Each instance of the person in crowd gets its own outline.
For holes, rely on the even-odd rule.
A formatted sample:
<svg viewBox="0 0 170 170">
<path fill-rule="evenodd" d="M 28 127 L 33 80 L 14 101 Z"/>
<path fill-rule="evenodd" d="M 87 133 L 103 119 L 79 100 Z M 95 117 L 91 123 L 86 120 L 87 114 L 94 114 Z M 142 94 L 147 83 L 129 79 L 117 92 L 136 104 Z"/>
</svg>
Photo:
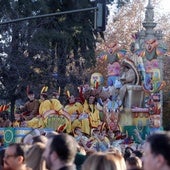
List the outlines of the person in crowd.
<svg viewBox="0 0 170 170">
<path fill-rule="evenodd" d="M 81 167 L 84 162 L 85 161 L 87 157 L 86 152 L 84 148 L 85 147 L 83 147 L 79 145 L 78 145 L 77 149 L 77 153 L 76 154 L 74 164 L 75 162 L 76 168 L 77 170 L 81 170 Z"/>
<path fill-rule="evenodd" d="M 23 105 L 25 106 L 20 106 L 19 108 L 19 112 L 20 112 L 24 119 L 25 120 L 30 120 L 38 115 L 39 106 L 40 104 L 38 100 L 38 99 L 35 98 L 35 95 L 33 91 L 29 91 L 27 95 L 28 99 L 28 101 Z"/>
<path fill-rule="evenodd" d="M 130 147 L 126 147 L 124 153 L 124 158 L 125 160 L 129 158 L 129 156 L 130 158 L 134 150 Z"/>
<path fill-rule="evenodd" d="M 155 133 L 149 136 L 146 140 L 146 142 L 144 148 L 143 162 L 143 166 L 144 170 L 169 170 L 170 168 L 170 132 L 158 132 L 160 133 Z"/>
<path fill-rule="evenodd" d="M 29 147 L 29 146 L 19 143 L 14 143 L 10 144 L 5 150 L 4 159 L 4 168 L 6 169 L 10 168 L 8 169 L 19 170 L 28 170 L 30 169 L 26 166 L 25 159 L 25 154 Z"/>
<path fill-rule="evenodd" d="M 142 160 L 140 158 L 136 156 L 134 156 L 127 158 L 126 161 L 127 170 L 132 170 L 136 168 L 142 168 Z"/>
<path fill-rule="evenodd" d="M 0 170 L 2 170 L 4 166 L 4 165 L 3 158 L 4 160 L 5 149 L 3 147 L 0 151 Z"/>
<path fill-rule="evenodd" d="M 62 134 L 55 135 L 49 138 L 47 144 L 45 151 L 43 154 L 43 157 L 46 161 L 46 168 L 49 170 L 76 170 L 76 167 L 74 163 L 75 158 L 77 151 L 77 144 L 73 137 L 71 135 L 64 133 L 60 133 Z"/>
<path fill-rule="evenodd" d="M 86 160 L 85 161 L 82 166 L 82 170 L 88 170 L 86 169 L 91 170 L 126 170 L 126 165 L 122 155 L 121 155 L 117 153 L 108 153 L 96 152 L 88 156 Z"/>
<path fill-rule="evenodd" d="M 39 135 L 37 136 L 33 136 L 32 139 L 32 144 L 38 143 L 42 143 L 46 145 L 46 144 L 48 140 L 49 139 L 45 136 L 43 135 Z"/>
<path fill-rule="evenodd" d="M 139 150 L 134 150 L 131 155 L 132 156 L 136 156 L 140 158 L 140 160 L 143 156 L 143 152 Z"/>
<path fill-rule="evenodd" d="M 41 142 L 37 142 L 33 144 L 30 148 L 25 154 L 25 158 L 26 166 L 30 168 L 32 169 L 30 170 L 46 170 L 45 160 L 43 160 L 42 156 L 45 149 L 45 144 Z"/>
<path fill-rule="evenodd" d="M 48 139 L 54 136 L 59 134 L 59 133 L 55 131 L 51 131 L 47 133 L 46 132 L 45 137 Z M 47 141 L 48 141 L 48 140 L 47 139 Z"/>
</svg>

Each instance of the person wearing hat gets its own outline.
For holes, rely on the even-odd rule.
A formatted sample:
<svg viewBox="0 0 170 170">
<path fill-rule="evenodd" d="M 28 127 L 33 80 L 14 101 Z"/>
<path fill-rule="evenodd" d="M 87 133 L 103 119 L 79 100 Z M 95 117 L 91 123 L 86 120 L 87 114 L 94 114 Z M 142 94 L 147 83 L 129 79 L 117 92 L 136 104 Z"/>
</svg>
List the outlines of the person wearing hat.
<svg viewBox="0 0 170 170">
<path fill-rule="evenodd" d="M 99 110 L 97 107 L 97 100 L 96 95 L 94 91 L 91 91 L 91 93 L 88 98 L 84 104 L 84 112 L 88 114 L 89 116 L 90 129 L 93 128 L 97 128 L 101 123 L 100 117 Z"/>
<path fill-rule="evenodd" d="M 82 132 L 89 134 L 89 121 L 87 117 L 83 117 L 82 114 L 84 113 L 83 110 L 83 105 L 79 102 L 77 102 L 75 97 L 73 96 L 75 95 L 72 95 L 68 96 L 68 104 L 64 107 L 64 111 L 65 111 L 70 114 L 71 120 L 71 128 L 68 124 L 67 128 L 67 132 L 69 132 L 69 133 L 74 131 L 75 127 L 80 127 L 82 130 Z"/>
<path fill-rule="evenodd" d="M 23 116 L 25 120 L 30 120 L 38 115 L 38 111 L 40 103 L 39 102 L 35 97 L 35 95 L 33 91 L 29 91 L 27 94 L 28 99 L 30 99 L 23 105 L 25 106 L 20 106 L 19 111 L 21 114 L 21 116 Z"/>
<path fill-rule="evenodd" d="M 57 114 L 61 114 L 61 112 L 63 108 L 63 106 L 59 100 L 60 99 L 58 99 L 60 94 L 56 92 L 53 92 L 52 94 L 52 98 L 50 99 L 51 103 L 51 109 L 56 111 Z"/>
<path fill-rule="evenodd" d="M 40 127 L 42 128 L 46 126 L 47 122 L 47 117 L 44 117 L 44 116 L 46 113 L 47 112 L 51 110 L 52 110 L 52 108 L 50 100 L 48 98 L 47 93 L 44 93 L 44 92 L 40 94 L 40 98 L 41 102 L 39 108 L 39 114 L 34 118 L 30 120 L 25 122 L 24 125 L 29 127 L 36 128 L 40 128 Z"/>
<path fill-rule="evenodd" d="M 61 120 L 63 121 L 58 121 L 56 128 L 58 129 L 55 129 L 59 132 L 62 132 L 66 130 L 68 126 L 69 127 L 71 126 L 70 123 L 70 117 L 69 113 L 68 113 L 64 110 L 64 106 L 62 104 L 59 100 L 59 97 L 60 93 L 58 92 L 53 92 L 52 94 L 52 98 L 50 99 L 51 105 L 51 110 L 50 110 L 46 112 L 45 113 L 44 117 L 48 117 L 50 115 L 57 116 L 55 117 L 59 119 L 56 120 Z"/>
</svg>

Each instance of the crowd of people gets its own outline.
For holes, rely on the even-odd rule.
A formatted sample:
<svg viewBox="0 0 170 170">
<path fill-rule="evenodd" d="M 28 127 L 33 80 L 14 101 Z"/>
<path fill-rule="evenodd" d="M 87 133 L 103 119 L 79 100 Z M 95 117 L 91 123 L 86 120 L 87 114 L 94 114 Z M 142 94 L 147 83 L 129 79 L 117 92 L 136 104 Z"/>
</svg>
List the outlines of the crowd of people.
<svg viewBox="0 0 170 170">
<path fill-rule="evenodd" d="M 36 135 L 38 136 L 32 136 L 32 138 L 29 142 L 27 141 L 23 141 L 19 143 L 12 143 L 2 150 L 0 154 L 0 169 L 3 170 L 88 170 L 86 169 L 93 170 L 170 170 L 170 132 L 159 132 L 153 134 L 148 137 L 144 145 L 144 150 L 134 150 L 130 147 L 126 147 L 124 151 L 119 149 L 115 147 L 107 150 L 103 152 L 93 150 L 89 151 L 84 148 L 77 143 L 74 137 L 66 133 L 58 133 L 54 131 L 46 134 Z"/>
</svg>

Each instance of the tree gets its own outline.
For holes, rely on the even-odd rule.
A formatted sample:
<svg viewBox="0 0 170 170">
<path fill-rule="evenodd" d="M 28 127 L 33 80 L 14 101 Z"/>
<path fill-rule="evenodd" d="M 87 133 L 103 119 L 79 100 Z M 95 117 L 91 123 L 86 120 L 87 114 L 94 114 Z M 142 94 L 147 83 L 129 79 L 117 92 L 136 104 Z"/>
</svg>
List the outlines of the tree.
<svg viewBox="0 0 170 170">
<path fill-rule="evenodd" d="M 60 86 L 64 90 L 65 85 L 74 81 L 73 83 L 78 80 L 77 76 L 81 77 L 83 68 L 92 66 L 95 62 L 95 39 L 93 27 L 94 15 L 93 17 L 94 11 L 89 11 L 85 13 L 70 14 L 34 20 L 25 21 L 1 26 L 1 33 L 4 44 L 1 52 L 6 55 L 1 60 L 1 66 L 0 70 L 2 74 L 0 78 L 1 87 L 0 91 L 2 98 L 9 99 L 12 107 L 11 112 L 13 112 L 14 108 L 15 100 L 23 96 L 25 93 L 26 86 L 29 85 L 40 90 L 39 86 L 46 85 L 53 86 L 53 88 Z M 2 22 L 5 21 L 20 18 L 31 16 L 71 10 L 82 8 L 86 8 L 92 5 L 87 0 L 79 1 L 51 1 L 53 0 L 44 1 L 18 0 L 20 1 L 8 0 L 3 0 L 0 2 L 1 8 L 0 17 Z M 67 70 L 67 65 L 71 65 L 70 64 L 79 70 L 79 71 L 76 77 L 71 70 Z M 57 80 L 52 76 L 57 71 Z M 73 77 L 73 79 L 67 78 L 69 77 Z"/>
<path fill-rule="evenodd" d="M 51 66 L 49 71 L 52 73 L 57 72 L 58 77 L 57 78 L 58 85 L 62 88 L 62 92 L 67 84 L 72 83 L 77 85 L 81 83 L 80 77 L 82 77 L 83 66 L 88 67 L 92 66 L 95 62 L 95 39 L 93 29 L 94 15 L 94 11 L 89 11 L 85 12 L 82 12 L 63 15 L 49 18 L 41 20 L 42 21 L 37 20 L 37 25 L 39 25 L 32 38 L 32 47 L 37 47 L 37 43 L 41 49 L 43 49 L 44 56 L 49 57 L 50 55 L 51 62 Z M 49 0 L 51 1 L 46 1 L 46 5 L 48 8 L 48 13 L 58 12 L 86 8 L 91 6 L 87 0 L 81 1 L 63 1 L 60 3 L 57 1 L 53 1 Z M 68 70 L 67 68 L 73 68 Z M 56 7 L 54 10 L 54 5 Z M 50 18 L 50 23 L 48 22 Z M 84 63 L 81 62 L 84 61 Z"/>
<path fill-rule="evenodd" d="M 29 37 L 28 34 L 29 28 L 27 28 L 27 24 L 25 21 L 24 23 L 20 23 L 2 26 L 0 31 L 2 36 L 2 41 L 4 41 L 1 51 L 2 54 L 6 54 L 1 58 L 1 66 L 0 70 L 1 74 L 0 80 L 1 84 L 0 83 L 1 88 L 0 90 L 1 98 L 7 99 L 7 101 L 11 103 L 11 110 L 12 120 L 14 119 L 13 112 L 16 99 L 22 97 L 29 79 L 34 72 L 32 68 L 31 67 L 32 60 L 24 55 L 24 52 L 29 41 Z M 33 11 L 29 11 L 23 3 L 22 1 L 16 2 L 18 1 L 6 1 L 2 0 L 0 3 L 1 9 L 0 15 L 1 19 L 1 21 L 11 20 L 16 18 L 19 16 L 28 15 Z"/>
<path fill-rule="evenodd" d="M 82 12 L 58 16 L 20 22 L 1 26 L 0 32 L 4 43 L 2 49 L 2 54 L 6 54 L 1 59 L 1 66 L 0 70 L 2 74 L 0 78 L 1 86 L 0 91 L 2 98 L 9 99 L 12 107 L 11 112 L 13 112 L 14 108 L 15 100 L 23 96 L 27 85 L 35 88 L 39 92 L 41 87 L 45 84 L 55 89 L 59 85 L 64 92 L 64 87 L 68 84 L 72 84 L 76 87 L 84 81 L 85 77 L 83 73 L 91 67 L 95 65 L 96 60 L 95 55 L 96 41 L 96 37 L 99 37 L 98 33 L 93 29 L 94 23 L 94 11 L 89 11 L 87 12 Z M 60 1 L 52 0 L 40 0 L 36 1 L 28 0 L 2 0 L 0 4 L 1 7 L 0 16 L 2 22 L 9 20 L 51 13 L 91 7 L 94 5 L 87 0 L 73 0 L 69 1 L 65 0 Z M 57 79 L 53 76 L 53 75 L 57 75 Z"/>
</svg>

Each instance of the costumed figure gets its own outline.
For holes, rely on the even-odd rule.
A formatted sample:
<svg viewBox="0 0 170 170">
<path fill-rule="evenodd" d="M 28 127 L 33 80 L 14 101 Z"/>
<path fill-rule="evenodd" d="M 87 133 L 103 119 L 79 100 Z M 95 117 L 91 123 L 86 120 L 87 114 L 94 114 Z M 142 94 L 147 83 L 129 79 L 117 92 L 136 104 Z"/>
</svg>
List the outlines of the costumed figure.
<svg viewBox="0 0 170 170">
<path fill-rule="evenodd" d="M 39 110 L 39 106 L 40 104 L 38 100 L 36 99 L 35 98 L 35 93 L 34 95 L 33 91 L 28 91 L 27 94 L 28 99 L 30 99 L 23 105 L 25 106 L 20 106 L 18 112 L 23 119 L 24 120 L 28 121 L 29 120 L 30 120 L 38 115 Z"/>
<path fill-rule="evenodd" d="M 154 115 L 150 115 L 149 122 L 149 135 L 157 132 L 162 130 L 161 125 L 161 116 L 160 115 L 152 114 Z"/>
<path fill-rule="evenodd" d="M 64 108 L 63 106 L 59 100 L 60 92 L 60 87 L 58 92 L 53 92 L 52 94 L 52 98 L 50 99 L 51 105 L 51 110 L 50 110 L 46 112 L 45 113 L 43 117 L 46 118 L 47 118 L 47 127 L 51 128 L 58 132 L 64 132 L 62 131 L 66 130 L 67 124 L 70 124 L 67 122 L 70 122 L 70 116 L 65 110 L 64 112 Z"/>
<path fill-rule="evenodd" d="M 100 73 L 96 73 L 98 72 L 94 73 L 91 75 L 90 81 L 91 85 L 92 88 L 96 88 L 100 87 L 103 83 L 104 79 L 103 80 L 103 75 Z"/>
<path fill-rule="evenodd" d="M 52 98 L 50 99 L 52 106 L 52 110 L 55 110 L 56 112 L 56 114 L 61 114 L 63 107 L 63 106 L 59 100 L 60 99 L 58 99 L 60 94 L 56 92 L 53 92 L 52 94 Z"/>
<path fill-rule="evenodd" d="M 91 131 L 91 136 L 88 140 L 88 142 L 87 140 L 85 144 L 84 142 L 83 148 L 84 147 L 86 151 L 96 151 L 97 149 L 97 143 L 99 142 L 99 138 L 98 137 L 100 133 L 100 129 L 96 128 L 92 128 Z"/>
<path fill-rule="evenodd" d="M 143 87 L 146 93 L 152 93 L 159 92 L 166 84 L 165 82 L 161 80 L 161 75 L 159 65 L 159 61 L 156 59 L 152 59 L 154 60 L 148 61 L 145 62 L 146 78 L 145 82 L 143 83 Z"/>
<path fill-rule="evenodd" d="M 129 57 L 134 63 L 137 69 L 140 76 L 141 81 L 143 81 L 144 83 L 145 79 L 145 69 L 143 60 L 142 56 L 143 58 L 145 53 L 144 52 L 144 51 L 139 49 L 139 45 L 137 40 L 136 42 L 131 43 L 131 50 L 130 48 L 131 53 Z"/>
<path fill-rule="evenodd" d="M 119 79 L 120 73 L 120 66 L 119 62 L 115 62 L 111 64 L 110 62 L 107 67 L 108 72 L 107 70 L 108 81 L 107 79 L 108 83 L 107 81 L 108 86 L 112 86 L 116 83 L 114 82 Z"/>
<path fill-rule="evenodd" d="M 146 79 L 144 83 L 143 82 L 143 87 L 145 94 L 146 92 L 145 102 L 145 106 L 149 109 L 149 113 L 152 114 L 159 114 L 161 113 L 160 90 L 162 90 L 166 85 L 165 81 L 162 81 L 161 79 L 161 75 L 159 67 L 159 61 L 157 59 L 153 59 L 153 60 L 145 62 L 146 74 Z"/>
<path fill-rule="evenodd" d="M 4 105 L 0 105 L 0 127 L 8 127 L 12 126 L 12 123 L 10 119 L 9 120 L 10 116 L 9 118 L 9 112 L 8 111 L 10 110 L 8 110 L 10 106 L 10 104 L 2 104 Z"/>
<path fill-rule="evenodd" d="M 80 146 L 82 146 L 86 145 L 86 144 L 88 141 L 89 136 L 86 134 L 82 132 L 81 128 L 77 127 L 76 127 L 73 132 L 74 137 L 77 142 Z"/>
<path fill-rule="evenodd" d="M 113 43 L 108 44 L 110 45 L 106 45 L 106 48 L 107 52 L 103 53 L 98 57 L 99 59 L 99 61 L 106 61 L 108 62 L 107 71 L 107 77 L 108 75 L 107 81 L 107 85 L 109 86 L 113 86 L 116 80 L 119 79 L 120 71 L 120 67 L 119 60 L 120 60 L 125 57 L 126 53 L 126 50 L 120 49 L 119 45 L 117 45 L 119 44 L 115 42 Z"/>
<path fill-rule="evenodd" d="M 134 62 L 128 58 L 124 58 L 121 63 L 122 67 L 122 74 L 120 78 L 120 79 L 122 83 L 122 87 L 120 88 L 119 95 L 122 102 L 125 107 L 125 98 L 127 91 L 127 86 L 130 85 L 138 85 L 140 81 L 140 78 L 137 70 L 135 64 L 134 66 Z"/>
<path fill-rule="evenodd" d="M 0 114 L 0 127 L 11 127 L 12 125 L 12 123 L 9 118 L 9 113 L 6 111 L 2 111 Z"/>
<path fill-rule="evenodd" d="M 119 113 L 114 111 L 113 109 L 114 108 L 109 106 L 111 103 L 109 99 L 108 99 L 104 101 L 103 106 L 103 111 L 105 116 L 105 120 L 106 126 L 109 130 L 114 131 L 115 131 L 119 128 L 118 124 L 119 118 Z"/>
<path fill-rule="evenodd" d="M 102 123 L 102 125 L 100 125 L 100 132 L 98 136 L 98 140 L 96 144 L 96 150 L 99 151 L 103 152 L 108 150 L 110 147 L 110 142 L 108 137 L 107 136 L 107 132 L 106 123 Z"/>
<path fill-rule="evenodd" d="M 110 99 L 112 103 L 112 110 L 115 112 L 119 113 L 122 109 L 122 101 L 119 94 L 120 90 L 122 86 L 122 84 L 120 80 L 116 80 L 114 86 L 110 87 L 109 90 L 110 95 Z"/>
<path fill-rule="evenodd" d="M 66 131 L 69 133 L 74 131 L 75 127 L 80 127 L 83 133 L 87 133 L 87 134 L 91 133 L 89 131 L 89 124 L 88 115 L 83 112 L 83 105 L 79 102 L 77 102 L 75 97 L 73 96 L 75 95 L 69 95 L 71 94 L 67 91 L 68 100 L 68 104 L 64 107 L 64 111 L 65 111 L 70 114 L 71 120 L 70 124 L 68 124 Z"/>
<path fill-rule="evenodd" d="M 40 101 L 39 112 L 39 114 L 34 118 L 28 121 L 24 121 L 26 122 L 24 124 L 29 127 L 36 128 L 42 128 L 46 127 L 47 122 L 47 118 L 44 118 L 44 116 L 46 113 L 47 112 L 52 109 L 51 103 L 50 100 L 49 101 L 46 91 L 47 93 L 48 88 L 44 89 L 46 90 L 42 89 L 41 91 L 40 98 L 41 103 Z"/>
<path fill-rule="evenodd" d="M 88 98 L 85 102 L 83 106 L 84 106 L 83 112 L 88 114 L 90 124 L 90 128 L 97 128 L 101 123 L 99 112 L 99 109 L 97 107 L 97 100 L 96 95 L 99 95 L 97 94 L 98 92 L 97 90 L 99 89 L 94 89 L 96 90 L 92 90 L 88 97 Z"/>
</svg>

